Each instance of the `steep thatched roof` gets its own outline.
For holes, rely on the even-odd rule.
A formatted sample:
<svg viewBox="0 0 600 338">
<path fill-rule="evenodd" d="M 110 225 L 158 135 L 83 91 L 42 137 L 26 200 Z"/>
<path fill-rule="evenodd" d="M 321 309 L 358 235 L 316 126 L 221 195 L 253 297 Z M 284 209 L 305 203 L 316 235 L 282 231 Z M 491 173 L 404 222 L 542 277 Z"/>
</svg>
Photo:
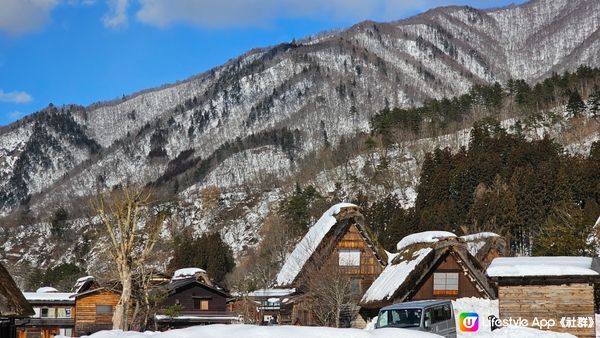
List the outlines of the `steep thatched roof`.
<svg viewBox="0 0 600 338">
<path fill-rule="evenodd" d="M 373 283 L 364 295 L 361 301 L 362 306 L 368 308 L 377 308 L 395 302 L 401 302 L 410 299 L 419 289 L 427 279 L 429 275 L 447 256 L 452 255 L 462 268 L 465 273 L 480 292 L 490 298 L 495 298 L 495 291 L 489 283 L 483 268 L 477 259 L 469 252 L 467 244 L 462 238 L 452 237 L 446 237 L 433 242 L 413 243 L 401 248 L 400 252 Z"/>
<path fill-rule="evenodd" d="M 25 317 L 35 314 L 31 306 L 27 301 L 4 266 L 0 262 L 0 317 Z"/>
<path fill-rule="evenodd" d="M 460 237 L 467 243 L 467 245 L 470 253 L 480 262 L 484 269 L 489 266 L 494 258 L 507 255 L 508 249 L 507 241 L 503 237 L 491 232 L 484 232 Z"/>
<path fill-rule="evenodd" d="M 378 243 L 376 238 L 364 223 L 364 218 L 358 206 L 347 203 L 342 203 L 333 206 L 323 214 L 321 218 L 310 228 L 308 232 L 296 247 L 292 253 L 287 259 L 279 273 L 277 279 L 278 287 L 294 286 L 309 264 L 309 263 L 319 259 L 314 255 L 328 255 L 335 250 L 336 245 L 348 231 L 352 225 L 355 225 L 359 233 L 367 243 L 382 266 L 387 265 L 387 255 L 382 246 Z"/>
</svg>

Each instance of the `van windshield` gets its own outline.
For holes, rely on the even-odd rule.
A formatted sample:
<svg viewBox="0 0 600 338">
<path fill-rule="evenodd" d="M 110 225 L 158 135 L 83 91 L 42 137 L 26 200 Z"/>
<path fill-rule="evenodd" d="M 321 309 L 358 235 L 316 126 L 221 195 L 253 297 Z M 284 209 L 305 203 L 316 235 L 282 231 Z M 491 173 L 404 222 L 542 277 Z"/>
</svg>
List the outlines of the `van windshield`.
<svg viewBox="0 0 600 338">
<path fill-rule="evenodd" d="M 382 310 L 379 314 L 377 325 L 378 328 L 389 327 L 407 328 L 408 327 L 420 327 L 421 321 L 422 309 L 391 309 L 389 310 Z"/>
</svg>

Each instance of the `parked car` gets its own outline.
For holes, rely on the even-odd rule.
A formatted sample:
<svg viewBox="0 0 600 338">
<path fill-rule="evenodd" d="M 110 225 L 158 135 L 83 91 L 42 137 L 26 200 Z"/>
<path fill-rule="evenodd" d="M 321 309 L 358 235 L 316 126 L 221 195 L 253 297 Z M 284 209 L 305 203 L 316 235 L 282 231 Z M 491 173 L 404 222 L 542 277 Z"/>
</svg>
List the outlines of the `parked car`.
<svg viewBox="0 0 600 338">
<path fill-rule="evenodd" d="M 457 338 L 456 326 L 452 304 L 450 300 L 426 300 L 422 301 L 417 301 L 401 303 L 384 307 L 379 312 L 378 318 L 375 329 L 386 328 L 399 328 L 410 329 L 433 333 L 449 338 Z"/>
</svg>

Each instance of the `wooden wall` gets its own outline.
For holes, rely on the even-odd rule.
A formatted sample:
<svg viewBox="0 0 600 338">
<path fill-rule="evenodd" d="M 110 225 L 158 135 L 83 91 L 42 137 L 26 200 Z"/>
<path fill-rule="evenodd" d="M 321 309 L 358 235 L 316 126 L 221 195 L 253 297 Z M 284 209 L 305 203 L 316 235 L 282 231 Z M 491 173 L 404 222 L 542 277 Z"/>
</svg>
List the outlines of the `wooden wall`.
<svg viewBox="0 0 600 338">
<path fill-rule="evenodd" d="M 455 299 L 465 297 L 481 297 L 485 298 L 484 294 L 478 291 L 475 285 L 468 276 L 463 273 L 463 270 L 453 255 L 449 255 L 439 263 L 440 264 L 429 273 L 425 281 L 422 285 L 410 300 L 444 299 Z M 433 288 L 433 272 L 456 272 L 459 276 L 458 295 L 434 295 Z"/>
<path fill-rule="evenodd" d="M 536 316 L 539 319 L 554 319 L 557 323 L 557 327 L 552 328 L 551 331 L 567 332 L 579 337 L 595 337 L 595 328 L 575 329 L 561 328 L 560 321 L 562 317 L 590 317 L 594 318 L 594 294 L 593 285 L 589 284 L 571 284 L 567 285 L 541 285 L 519 286 L 498 286 L 499 300 L 500 319 L 516 318 L 520 317 L 526 319 L 531 323 Z"/>
<path fill-rule="evenodd" d="M 361 291 L 364 293 L 370 286 L 383 270 L 383 268 L 372 250 L 360 234 L 356 225 L 352 224 L 349 229 L 336 246 L 336 250 L 331 258 L 337 265 L 338 257 L 337 250 L 344 249 L 356 249 L 361 250 L 361 259 L 359 267 L 339 267 L 348 275 L 361 279 Z"/>
<path fill-rule="evenodd" d="M 167 299 L 163 302 L 164 308 L 178 303 L 183 306 L 181 313 L 184 314 L 205 313 L 216 312 L 225 312 L 227 309 L 225 296 L 209 288 L 197 283 L 193 283 L 178 289 L 176 293 L 169 295 Z M 208 299 L 209 301 L 209 308 L 205 311 L 194 309 L 193 304 L 193 298 Z"/>
<path fill-rule="evenodd" d="M 75 330 L 78 336 L 96 332 L 102 330 L 112 329 L 112 313 L 108 314 L 96 314 L 96 305 L 111 305 L 114 313 L 115 307 L 119 300 L 120 294 L 106 290 L 81 296 L 77 298 L 75 316 L 76 319 Z"/>
</svg>

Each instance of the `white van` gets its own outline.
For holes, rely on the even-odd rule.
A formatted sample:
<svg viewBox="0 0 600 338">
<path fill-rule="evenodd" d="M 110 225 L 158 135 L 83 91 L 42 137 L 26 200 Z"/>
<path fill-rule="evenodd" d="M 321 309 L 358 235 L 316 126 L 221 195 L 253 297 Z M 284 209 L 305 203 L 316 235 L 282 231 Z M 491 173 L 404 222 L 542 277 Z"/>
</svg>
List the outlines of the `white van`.
<svg viewBox="0 0 600 338">
<path fill-rule="evenodd" d="M 410 329 L 438 334 L 447 338 L 455 338 L 457 337 L 455 320 L 451 301 L 447 300 L 425 300 L 423 301 L 405 302 L 384 307 L 379 312 L 378 319 L 375 328 L 399 328 Z"/>
</svg>

